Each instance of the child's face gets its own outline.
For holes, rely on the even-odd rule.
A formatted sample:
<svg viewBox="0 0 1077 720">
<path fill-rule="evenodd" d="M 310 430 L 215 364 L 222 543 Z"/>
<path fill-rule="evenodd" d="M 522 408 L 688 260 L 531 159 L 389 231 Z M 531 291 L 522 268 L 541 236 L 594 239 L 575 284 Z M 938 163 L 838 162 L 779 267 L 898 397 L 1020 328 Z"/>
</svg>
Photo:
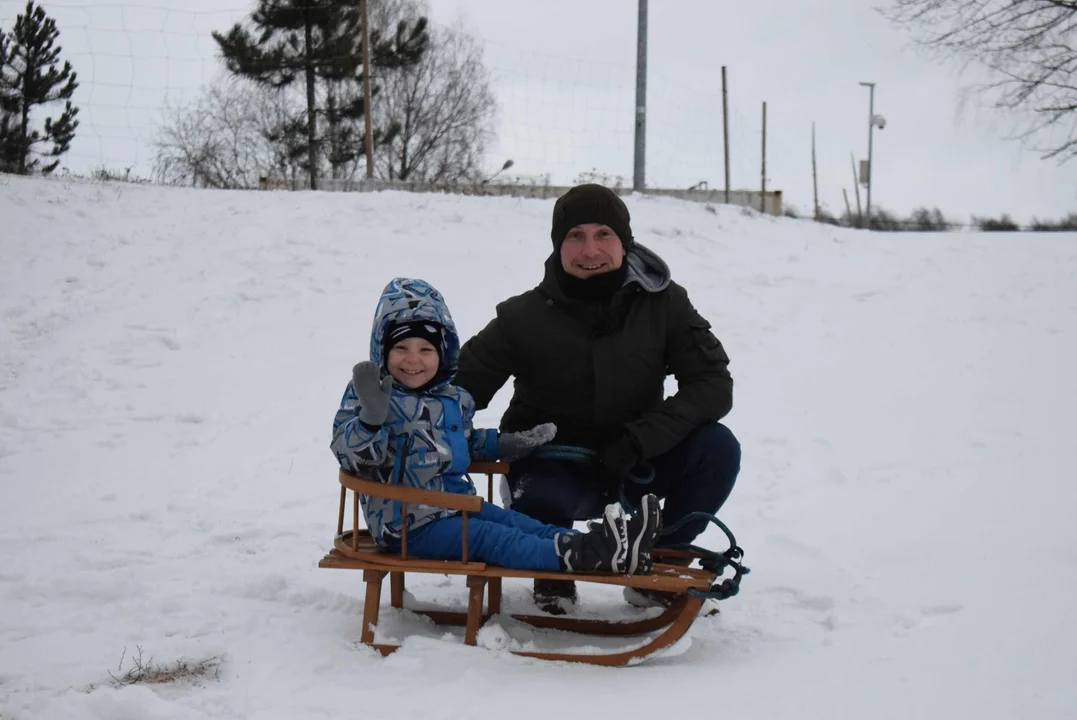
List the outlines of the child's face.
<svg viewBox="0 0 1077 720">
<path fill-rule="evenodd" d="M 414 389 L 423 386 L 435 377 L 439 366 L 439 360 L 436 348 L 428 341 L 422 338 L 412 337 L 400 341 L 391 347 L 387 361 L 387 367 L 389 372 L 396 381 L 409 388 Z"/>
</svg>

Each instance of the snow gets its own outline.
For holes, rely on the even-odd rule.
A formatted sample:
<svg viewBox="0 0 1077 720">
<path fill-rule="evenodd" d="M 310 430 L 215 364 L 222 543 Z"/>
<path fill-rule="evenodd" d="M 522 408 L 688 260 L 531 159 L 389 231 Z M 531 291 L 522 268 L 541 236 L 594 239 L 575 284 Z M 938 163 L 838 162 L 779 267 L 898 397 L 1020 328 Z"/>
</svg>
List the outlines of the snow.
<svg viewBox="0 0 1077 720">
<path fill-rule="evenodd" d="M 398 275 L 423 277 L 442 290 L 465 339 L 488 322 L 496 302 L 531 287 L 542 276 L 552 201 L 431 195 L 225 192 L 3 177 L 0 181 L 0 719 L 331 718 L 348 712 L 374 718 L 594 717 L 615 708 L 635 717 L 705 713 L 758 718 L 1071 718 L 1077 715 L 1077 545 L 1074 426 L 1077 236 L 1064 234 L 869 234 L 667 199 L 630 197 L 635 236 L 664 257 L 730 352 L 737 391 L 728 423 L 744 444 L 743 474 L 721 517 L 736 534 L 752 572 L 718 616 L 697 619 L 686 641 L 638 667 L 611 669 L 514 657 L 499 647 L 608 648 L 608 642 L 530 629 L 502 616 L 469 649 L 458 628 L 440 628 L 412 612 L 383 609 L 378 638 L 408 639 L 387 659 L 360 645 L 361 573 L 315 567 L 332 543 L 339 489 L 329 443 L 332 417 L 354 362 L 366 357 L 373 306 L 386 280 Z M 118 685 L 139 646 L 158 665 L 221 659 L 214 675 L 158 685 Z M 462 578 L 409 577 L 407 604 L 465 606 Z M 581 616 L 634 617 L 615 587 L 581 586 Z M 525 582 L 505 580 L 505 610 L 533 612 Z M 478 420 L 494 427 L 509 398 L 508 386 Z M 724 547 L 716 529 L 702 543 Z"/>
</svg>

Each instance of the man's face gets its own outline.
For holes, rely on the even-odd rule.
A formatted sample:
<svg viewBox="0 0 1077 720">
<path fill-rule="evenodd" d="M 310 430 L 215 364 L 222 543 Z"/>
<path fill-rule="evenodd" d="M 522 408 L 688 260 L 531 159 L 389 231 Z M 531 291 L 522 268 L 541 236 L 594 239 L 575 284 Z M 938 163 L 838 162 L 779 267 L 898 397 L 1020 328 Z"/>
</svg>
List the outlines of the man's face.
<svg viewBox="0 0 1077 720">
<path fill-rule="evenodd" d="M 587 223 L 573 227 L 567 234 L 561 246 L 560 257 L 563 269 L 571 276 L 584 279 L 619 269 L 624 261 L 625 251 L 620 239 L 610 227 L 596 223 Z"/>
</svg>

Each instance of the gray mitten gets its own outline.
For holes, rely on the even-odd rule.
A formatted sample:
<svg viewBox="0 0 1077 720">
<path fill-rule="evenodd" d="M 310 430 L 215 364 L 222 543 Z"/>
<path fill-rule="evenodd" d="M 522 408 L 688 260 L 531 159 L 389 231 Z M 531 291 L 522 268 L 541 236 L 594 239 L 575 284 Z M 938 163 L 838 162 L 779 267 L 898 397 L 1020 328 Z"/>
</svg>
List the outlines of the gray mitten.
<svg viewBox="0 0 1077 720">
<path fill-rule="evenodd" d="M 363 424 L 371 426 L 381 426 L 387 418 L 393 382 L 392 376 L 387 374 L 382 378 L 381 370 L 376 364 L 370 361 L 363 361 L 353 367 L 353 388 L 359 401 L 360 409 L 358 417 Z"/>
<path fill-rule="evenodd" d="M 545 423 L 526 431 L 507 433 L 501 433 L 498 438 L 498 449 L 500 461 L 512 462 L 530 454 L 538 448 L 554 439 L 557 429 L 553 423 Z"/>
</svg>

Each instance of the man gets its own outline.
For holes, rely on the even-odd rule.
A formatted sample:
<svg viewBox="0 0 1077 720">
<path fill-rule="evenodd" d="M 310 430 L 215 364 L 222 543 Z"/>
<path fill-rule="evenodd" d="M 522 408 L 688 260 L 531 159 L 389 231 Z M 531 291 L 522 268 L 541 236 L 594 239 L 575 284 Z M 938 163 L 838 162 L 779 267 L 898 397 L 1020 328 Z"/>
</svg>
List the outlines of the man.
<svg viewBox="0 0 1077 720">
<path fill-rule="evenodd" d="M 515 462 L 507 478 L 512 508 L 544 522 L 570 526 L 572 521 L 598 517 L 605 502 L 623 495 L 633 503 L 646 491 L 664 498 L 663 525 L 668 527 L 691 512 L 716 513 L 730 494 L 740 468 L 740 445 L 728 428 L 718 422 L 732 407 L 732 384 L 726 352 L 659 256 L 634 241 L 628 209 L 615 192 L 596 184 L 573 187 L 555 203 L 552 222 L 553 251 L 545 265 L 545 276 L 536 288 L 498 304 L 495 319 L 462 347 L 456 383 L 471 393 L 479 409 L 485 408 L 511 375 L 515 377 L 514 393 L 500 425 L 502 431 L 520 431 L 551 421 L 558 428 L 553 444 L 587 448 L 597 452 L 597 463 L 585 464 L 547 455 Z M 550 612 L 563 612 L 577 599 L 573 582 L 535 581 L 535 602 Z M 696 519 L 661 539 L 659 546 L 691 542 L 708 524 Z M 669 597 L 626 590 L 626 599 L 635 604 L 668 603 Z M 678 392 L 664 399 L 664 379 L 669 373 L 676 377 Z M 648 485 L 633 480 L 654 471 Z"/>
</svg>

